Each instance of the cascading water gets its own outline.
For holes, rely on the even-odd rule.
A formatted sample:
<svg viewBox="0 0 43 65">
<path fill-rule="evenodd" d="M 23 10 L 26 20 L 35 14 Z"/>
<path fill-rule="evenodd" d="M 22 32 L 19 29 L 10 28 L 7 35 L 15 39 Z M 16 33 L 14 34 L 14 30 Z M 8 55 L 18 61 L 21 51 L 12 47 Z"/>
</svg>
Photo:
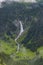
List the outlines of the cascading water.
<svg viewBox="0 0 43 65">
<path fill-rule="evenodd" d="M 20 31 L 19 35 L 15 38 L 15 42 L 16 42 L 18 46 L 17 47 L 17 53 L 19 51 L 20 45 L 17 41 L 17 40 L 21 35 L 23 32 L 24 31 L 23 26 L 21 21 L 19 21 L 20 27 Z"/>
<path fill-rule="evenodd" d="M 24 31 L 23 26 L 21 21 L 19 21 L 20 27 L 20 32 L 16 38 L 15 37 L 15 41 L 17 45 L 17 49 L 16 53 L 18 53 L 20 49 L 20 45 L 17 41 L 17 40 L 21 35 L 23 32 Z M 16 54 L 12 54 L 12 55 L 9 56 L 12 57 Z"/>
</svg>

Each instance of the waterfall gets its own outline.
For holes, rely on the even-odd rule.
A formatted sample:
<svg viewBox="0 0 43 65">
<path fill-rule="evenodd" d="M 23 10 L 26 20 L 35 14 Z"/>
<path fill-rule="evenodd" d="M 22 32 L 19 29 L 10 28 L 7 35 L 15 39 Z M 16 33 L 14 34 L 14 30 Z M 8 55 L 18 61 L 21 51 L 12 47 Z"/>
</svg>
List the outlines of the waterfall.
<svg viewBox="0 0 43 65">
<path fill-rule="evenodd" d="M 19 51 L 20 47 L 20 45 L 17 41 L 17 40 L 21 35 L 23 32 L 24 31 L 23 26 L 21 21 L 19 21 L 20 27 L 20 32 L 16 38 L 15 37 L 15 42 L 16 42 L 18 46 L 17 49 L 17 53 Z"/>
</svg>

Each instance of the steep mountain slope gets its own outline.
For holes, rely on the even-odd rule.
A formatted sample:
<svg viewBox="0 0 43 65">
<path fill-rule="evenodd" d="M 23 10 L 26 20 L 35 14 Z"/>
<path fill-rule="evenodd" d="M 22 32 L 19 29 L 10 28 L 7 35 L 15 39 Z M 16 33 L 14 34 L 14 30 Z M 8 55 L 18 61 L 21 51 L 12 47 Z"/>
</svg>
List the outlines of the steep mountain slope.
<svg viewBox="0 0 43 65">
<path fill-rule="evenodd" d="M 18 42 L 20 42 L 20 43 L 24 44 L 25 47 L 31 49 L 32 51 L 36 51 L 37 49 L 38 48 L 40 47 L 43 46 L 43 5 L 42 4 L 35 8 L 34 8 L 31 10 L 31 13 L 29 13 L 31 17 L 32 16 L 32 18 L 29 19 L 31 20 L 29 25 L 29 23 L 27 24 L 28 30 L 25 30 L 22 37 L 22 36 L 18 39 Z M 26 31 L 28 32 L 26 33 Z M 26 23 L 27 23 L 27 20 Z M 29 20 L 28 21 L 29 22 Z M 31 21 L 32 21 L 32 22 Z M 30 25 L 31 24 L 31 25 Z M 29 27 L 30 26 L 30 27 Z"/>
<path fill-rule="evenodd" d="M 39 22 L 33 24 L 32 28 L 31 26 L 30 28 L 27 35 L 22 42 L 27 48 L 29 48 L 34 51 L 37 50 L 38 47 L 43 46 L 43 21 L 39 21 Z"/>
<path fill-rule="evenodd" d="M 0 60 L 1 58 L 4 60 L 0 61 L 1 64 L 2 62 L 2 64 L 3 65 L 15 65 L 13 64 L 18 65 L 16 64 L 21 65 L 21 64 L 24 65 L 43 65 L 43 4 L 39 3 L 27 3 L 29 4 L 25 3 L 21 3 L 13 2 L 11 4 L 3 3 L 3 7 L 1 8 L 0 9 L 0 57 L 1 55 Z M 17 41 L 20 45 L 20 48 L 18 53 L 16 53 L 17 49 L 17 45 L 15 41 L 15 39 L 20 31 L 20 26 L 18 21 L 22 21 L 23 26 L 24 30 L 24 31 L 20 37 Z M 5 63 L 5 64 L 4 64 L 3 63 L 4 62 Z M 10 63 L 11 61 L 11 64 Z"/>
<path fill-rule="evenodd" d="M 1 30 L 0 31 L 0 35 L 4 36 L 3 35 L 3 33 L 8 32 L 9 32 L 9 34 L 15 33 L 15 31 L 16 31 L 18 27 L 15 26 L 14 20 L 21 20 L 23 23 L 24 28 L 26 28 L 28 25 L 30 27 L 31 24 L 34 19 L 34 15 L 36 18 L 35 13 L 35 9 L 37 11 L 39 5 L 37 4 L 36 3 L 34 7 L 34 3 L 32 4 L 16 3 L 17 2 L 14 3 L 9 4 L 3 3 L 3 6 L 5 7 L 1 8 L 0 9 L 0 26 Z M 13 23 L 14 23 L 14 24 L 13 25 Z"/>
</svg>

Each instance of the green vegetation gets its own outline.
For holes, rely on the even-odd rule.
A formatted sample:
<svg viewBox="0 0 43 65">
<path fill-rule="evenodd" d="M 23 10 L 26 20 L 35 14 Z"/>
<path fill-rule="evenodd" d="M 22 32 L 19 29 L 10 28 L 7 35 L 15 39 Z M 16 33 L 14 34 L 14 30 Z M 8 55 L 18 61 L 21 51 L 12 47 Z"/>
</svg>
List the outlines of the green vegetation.
<svg viewBox="0 0 43 65">
<path fill-rule="evenodd" d="M 12 54 L 10 53 L 15 52 L 16 48 L 15 42 L 14 44 L 12 44 L 14 43 L 10 44 L 4 41 L 0 41 L 0 52 L 3 52 L 7 54 Z"/>
<path fill-rule="evenodd" d="M 24 58 L 24 60 L 15 60 L 15 61 L 9 57 L 10 56 L 3 53 L 0 53 L 0 64 L 3 65 L 22 65 L 20 64 L 25 65 L 42 65 L 43 63 L 43 58 L 42 57 L 38 58 L 40 57 L 35 57 L 34 59 L 30 60 L 28 60 Z"/>
<path fill-rule="evenodd" d="M 42 56 L 43 58 L 43 46 L 39 48 L 38 47 L 38 51 L 41 57 Z"/>
<path fill-rule="evenodd" d="M 24 30 L 24 31 L 22 35 L 21 35 L 17 41 L 20 43 L 23 41 L 26 36 L 28 32 L 28 29 Z"/>
<path fill-rule="evenodd" d="M 26 4 L 28 3 L 19 3 L 13 2 L 15 3 L 11 3 L 10 5 L 5 3 L 3 8 L 0 8 L 0 65 L 43 65 L 43 4 L 39 3 L 32 3 L 34 4 L 30 3 Z M 15 41 L 16 36 L 17 37 L 19 30 L 20 29 L 18 24 L 18 20 L 21 20 L 23 24 L 24 30 L 24 31 L 20 37 L 17 41 L 20 45 L 20 48 L 17 54 L 17 45 Z M 17 22 L 15 25 L 15 20 L 17 20 Z"/>
</svg>

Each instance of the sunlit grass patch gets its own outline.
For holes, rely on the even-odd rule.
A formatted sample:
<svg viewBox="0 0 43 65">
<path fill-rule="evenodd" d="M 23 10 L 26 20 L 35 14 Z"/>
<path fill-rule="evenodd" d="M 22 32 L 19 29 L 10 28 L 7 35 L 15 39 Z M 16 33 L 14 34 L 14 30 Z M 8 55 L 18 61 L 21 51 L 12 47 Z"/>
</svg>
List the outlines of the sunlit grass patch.
<svg viewBox="0 0 43 65">
<path fill-rule="evenodd" d="M 38 48 L 39 55 L 43 57 L 43 45 L 42 47 Z"/>
<path fill-rule="evenodd" d="M 6 54 L 10 54 L 16 51 L 16 49 L 15 42 L 13 46 L 11 46 L 11 44 L 6 42 L 2 40 L 0 40 L 0 52 L 4 52 Z"/>
<path fill-rule="evenodd" d="M 15 59 L 18 60 L 22 60 L 26 59 L 29 60 L 33 59 L 36 55 L 35 52 L 30 51 L 32 50 L 27 49 L 24 47 L 22 47 L 18 53 L 15 53 L 17 54 L 13 57 L 15 61 Z"/>
</svg>

